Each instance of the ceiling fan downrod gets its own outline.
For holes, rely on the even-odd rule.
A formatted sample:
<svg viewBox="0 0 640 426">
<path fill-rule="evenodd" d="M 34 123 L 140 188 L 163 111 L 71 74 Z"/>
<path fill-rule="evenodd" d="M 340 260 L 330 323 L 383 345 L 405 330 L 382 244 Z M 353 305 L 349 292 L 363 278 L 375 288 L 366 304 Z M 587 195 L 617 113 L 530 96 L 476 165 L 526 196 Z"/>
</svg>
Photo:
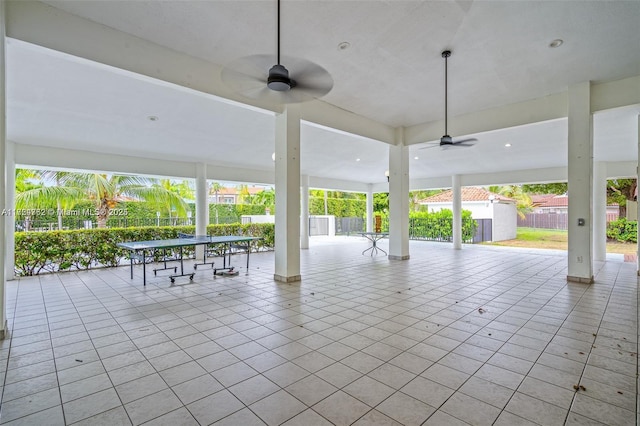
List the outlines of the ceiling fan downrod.
<svg viewBox="0 0 640 426">
<path fill-rule="evenodd" d="M 267 83 L 268 88 L 275 91 L 282 92 L 288 91 L 295 86 L 294 81 L 290 79 L 288 70 L 280 64 L 280 0 L 277 0 L 277 64 L 272 67 L 269 72 Z"/>
<path fill-rule="evenodd" d="M 448 133 L 448 66 L 447 68 L 448 63 L 447 59 L 451 56 L 452 52 L 449 50 L 444 50 L 441 55 L 445 60 L 445 133 L 444 137 L 451 139 Z"/>
</svg>

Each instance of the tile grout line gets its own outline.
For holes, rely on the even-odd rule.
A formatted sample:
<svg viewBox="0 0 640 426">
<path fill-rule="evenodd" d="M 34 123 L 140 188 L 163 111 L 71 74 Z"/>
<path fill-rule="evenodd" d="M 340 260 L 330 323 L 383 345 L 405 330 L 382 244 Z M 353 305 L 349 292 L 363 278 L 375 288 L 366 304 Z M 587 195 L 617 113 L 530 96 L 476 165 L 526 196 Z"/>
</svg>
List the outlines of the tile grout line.
<svg viewBox="0 0 640 426">
<path fill-rule="evenodd" d="M 585 372 L 588 366 L 589 360 L 593 351 L 596 339 L 598 335 L 608 307 L 615 287 L 616 279 L 608 292 L 607 302 L 604 307 L 596 332 L 592 341 L 590 347 L 577 383 L 578 389 L 575 389 L 568 411 L 563 424 L 566 424 L 572 412 L 572 409 L 575 403 L 577 395 L 580 391 L 579 387 L 582 380 Z M 597 284 L 597 280 L 596 282 L 595 279 L 593 284 L 589 284 L 585 291 L 578 302 L 579 303 L 582 298 L 587 291 Z"/>
</svg>

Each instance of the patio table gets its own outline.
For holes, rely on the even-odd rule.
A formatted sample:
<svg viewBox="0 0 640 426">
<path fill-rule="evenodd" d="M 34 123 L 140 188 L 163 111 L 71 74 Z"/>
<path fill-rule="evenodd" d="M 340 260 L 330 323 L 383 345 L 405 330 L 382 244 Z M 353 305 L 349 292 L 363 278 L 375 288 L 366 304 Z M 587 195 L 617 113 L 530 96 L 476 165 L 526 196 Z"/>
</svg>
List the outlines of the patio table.
<svg viewBox="0 0 640 426">
<path fill-rule="evenodd" d="M 382 239 L 388 237 L 388 232 L 361 232 L 360 234 L 371 242 L 371 246 L 362 252 L 363 256 L 367 251 L 371 250 L 371 257 L 379 251 L 382 251 L 387 256 L 387 252 L 382 249 L 378 247 L 377 242 Z"/>
</svg>

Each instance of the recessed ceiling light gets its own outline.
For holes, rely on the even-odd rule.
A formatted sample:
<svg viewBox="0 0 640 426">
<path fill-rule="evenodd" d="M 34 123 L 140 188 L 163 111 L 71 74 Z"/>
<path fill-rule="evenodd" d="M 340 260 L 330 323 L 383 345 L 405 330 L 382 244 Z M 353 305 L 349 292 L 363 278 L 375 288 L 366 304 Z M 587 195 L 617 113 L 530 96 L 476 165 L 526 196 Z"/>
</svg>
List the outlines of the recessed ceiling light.
<svg viewBox="0 0 640 426">
<path fill-rule="evenodd" d="M 563 43 L 563 40 L 561 39 L 556 39 L 551 42 L 550 41 L 549 47 L 552 48 L 556 48 L 560 47 Z"/>
<path fill-rule="evenodd" d="M 150 121 L 158 121 L 160 117 L 151 115 L 146 118 Z"/>
<path fill-rule="evenodd" d="M 276 153 L 274 152 L 273 152 L 271 157 L 273 162 L 274 160 L 275 162 L 276 157 Z"/>
<path fill-rule="evenodd" d="M 356 162 L 359 162 L 360 160 L 360 158 L 356 158 Z"/>
<path fill-rule="evenodd" d="M 420 158 L 417 156 L 415 156 L 414 159 L 417 160 Z"/>
<path fill-rule="evenodd" d="M 513 146 L 509 143 L 506 143 L 505 146 L 506 147 L 510 147 Z"/>
<path fill-rule="evenodd" d="M 346 50 L 350 47 L 350 43 L 345 41 L 338 44 L 337 48 L 342 51 L 345 50 Z"/>
</svg>

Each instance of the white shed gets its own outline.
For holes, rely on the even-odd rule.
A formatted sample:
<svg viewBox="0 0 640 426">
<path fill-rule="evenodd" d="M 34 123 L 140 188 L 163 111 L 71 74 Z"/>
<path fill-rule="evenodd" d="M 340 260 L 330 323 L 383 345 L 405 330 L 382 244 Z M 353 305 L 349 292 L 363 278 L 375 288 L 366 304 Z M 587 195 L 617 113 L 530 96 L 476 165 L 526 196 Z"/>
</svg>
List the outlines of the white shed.
<svg viewBox="0 0 640 426">
<path fill-rule="evenodd" d="M 462 209 L 471 211 L 472 219 L 491 219 L 492 241 L 498 241 L 515 239 L 517 230 L 517 214 L 516 201 L 510 198 L 497 194 L 491 192 L 481 187 L 461 187 L 462 203 Z M 418 203 L 427 206 L 429 211 L 436 212 L 445 209 L 453 210 L 453 194 L 451 189 L 419 201 Z"/>
</svg>

